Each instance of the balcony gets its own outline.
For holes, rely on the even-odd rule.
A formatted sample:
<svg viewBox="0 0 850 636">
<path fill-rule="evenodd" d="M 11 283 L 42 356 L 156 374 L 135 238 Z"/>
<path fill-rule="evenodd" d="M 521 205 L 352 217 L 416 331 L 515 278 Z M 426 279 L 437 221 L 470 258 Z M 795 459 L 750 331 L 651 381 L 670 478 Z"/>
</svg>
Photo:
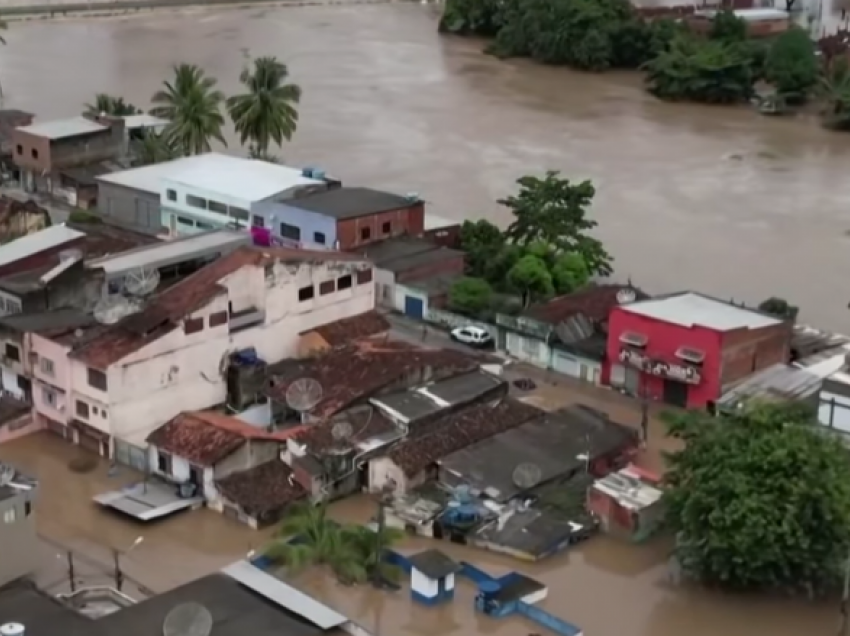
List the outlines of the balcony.
<svg viewBox="0 0 850 636">
<path fill-rule="evenodd" d="M 229 331 L 232 333 L 246 329 L 264 323 L 266 315 L 265 310 L 252 307 L 243 310 L 231 313 L 229 321 Z"/>
</svg>

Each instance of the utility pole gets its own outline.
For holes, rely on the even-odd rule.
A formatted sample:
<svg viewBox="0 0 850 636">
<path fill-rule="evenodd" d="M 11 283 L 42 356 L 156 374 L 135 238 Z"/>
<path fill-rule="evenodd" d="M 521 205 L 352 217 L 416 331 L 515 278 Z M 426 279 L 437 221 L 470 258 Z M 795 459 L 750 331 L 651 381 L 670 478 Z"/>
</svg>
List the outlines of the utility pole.
<svg viewBox="0 0 850 636">
<path fill-rule="evenodd" d="M 120 592 L 123 588 L 124 576 L 120 566 L 120 551 L 114 547 L 112 551 L 114 571 L 114 579 L 115 589 Z"/>
<path fill-rule="evenodd" d="M 76 586 L 75 565 L 73 553 L 71 550 L 67 550 L 66 555 L 68 570 L 69 582 L 71 594 L 72 593 L 76 592 Z"/>
</svg>

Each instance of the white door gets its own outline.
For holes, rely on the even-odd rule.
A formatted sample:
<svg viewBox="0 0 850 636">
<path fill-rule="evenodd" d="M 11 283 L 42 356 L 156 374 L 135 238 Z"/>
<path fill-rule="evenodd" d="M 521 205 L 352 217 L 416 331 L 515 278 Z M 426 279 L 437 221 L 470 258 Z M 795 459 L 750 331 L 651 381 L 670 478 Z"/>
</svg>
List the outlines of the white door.
<svg viewBox="0 0 850 636">
<path fill-rule="evenodd" d="M 615 387 L 621 387 L 625 385 L 626 379 L 626 370 L 624 366 L 618 364 L 614 364 L 611 368 L 610 380 L 610 384 Z"/>
<path fill-rule="evenodd" d="M 579 377 L 579 365 L 577 360 L 575 357 L 560 351 L 555 350 L 553 357 L 553 371 L 572 377 Z"/>
</svg>

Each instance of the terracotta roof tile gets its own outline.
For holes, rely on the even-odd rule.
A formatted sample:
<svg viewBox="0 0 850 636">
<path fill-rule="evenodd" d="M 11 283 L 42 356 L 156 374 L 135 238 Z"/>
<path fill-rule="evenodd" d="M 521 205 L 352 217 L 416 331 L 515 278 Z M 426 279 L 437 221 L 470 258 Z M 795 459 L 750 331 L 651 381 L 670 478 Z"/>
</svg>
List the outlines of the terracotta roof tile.
<svg viewBox="0 0 850 636">
<path fill-rule="evenodd" d="M 227 289 L 218 283 L 221 279 L 245 266 L 261 266 L 275 262 L 295 262 L 364 261 L 361 256 L 331 251 L 314 251 L 279 248 L 264 248 L 242 247 L 208 265 L 176 284 L 153 296 L 142 311 L 124 318 L 74 350 L 71 355 L 89 366 L 105 368 L 175 329 L 184 317 L 206 305 L 219 295 L 227 293 Z"/>
<path fill-rule="evenodd" d="M 235 473 L 216 481 L 216 485 L 223 496 L 237 505 L 248 514 L 260 518 L 273 515 L 291 503 L 306 496 L 306 492 L 292 477 L 292 470 L 280 460 L 272 460 L 245 471 Z"/>
<path fill-rule="evenodd" d="M 302 431 L 305 427 L 298 427 L 270 433 L 233 417 L 213 411 L 183 412 L 149 435 L 147 441 L 151 444 L 194 463 L 205 466 L 212 466 L 225 458 L 237 449 L 247 440 L 284 441 Z"/>
<path fill-rule="evenodd" d="M 390 324 L 383 315 L 373 310 L 358 315 L 326 324 L 312 330 L 320 336 L 331 347 L 341 346 L 356 340 L 373 336 L 386 332 L 390 329 Z"/>
<path fill-rule="evenodd" d="M 308 451 L 315 455 L 322 456 L 328 449 L 345 447 L 349 448 L 357 444 L 378 436 L 398 429 L 394 423 L 372 407 L 367 405 L 360 408 L 355 408 L 348 411 L 342 416 L 309 426 L 294 436 L 298 441 L 306 446 Z M 345 440 L 337 440 L 333 434 L 334 426 L 340 422 L 347 422 L 351 427 L 352 435 Z"/>
<path fill-rule="evenodd" d="M 320 419 L 329 418 L 360 400 L 370 396 L 404 378 L 415 378 L 419 383 L 441 379 L 479 368 L 481 361 L 480 357 L 454 350 L 421 348 L 404 342 L 390 341 L 361 340 L 346 346 L 332 349 L 315 358 L 291 361 L 272 372 L 272 386 L 267 392 L 270 397 L 280 402 L 285 402 L 287 389 L 294 380 L 304 377 L 314 378 L 323 388 L 322 400 L 310 412 L 311 416 Z"/>
<path fill-rule="evenodd" d="M 647 294 L 628 285 L 608 284 L 591 286 L 577 292 L 552 299 L 545 303 L 531 305 L 522 315 L 548 324 L 557 324 L 581 313 L 593 321 L 600 322 L 606 321 L 611 310 L 618 305 L 617 294 L 624 289 L 632 289 L 636 292 L 637 300 L 649 298 Z"/>
<path fill-rule="evenodd" d="M 403 470 L 408 477 L 412 477 L 443 457 L 502 432 L 515 428 L 537 417 L 544 415 L 539 409 L 515 400 L 507 399 L 494 406 L 487 404 L 479 404 L 451 414 L 430 424 L 422 434 L 409 438 L 393 448 L 389 455 L 390 459 Z"/>
</svg>

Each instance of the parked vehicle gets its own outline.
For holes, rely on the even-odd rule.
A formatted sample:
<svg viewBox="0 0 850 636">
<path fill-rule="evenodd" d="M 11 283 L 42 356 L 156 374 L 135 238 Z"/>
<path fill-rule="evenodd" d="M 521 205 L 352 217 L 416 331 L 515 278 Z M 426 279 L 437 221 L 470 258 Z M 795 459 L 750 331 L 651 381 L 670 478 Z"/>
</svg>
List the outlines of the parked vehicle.
<svg viewBox="0 0 850 636">
<path fill-rule="evenodd" d="M 482 328 L 473 326 L 454 328 L 450 333 L 452 340 L 477 348 L 491 348 L 494 344 L 493 339 L 487 330 Z"/>
</svg>

